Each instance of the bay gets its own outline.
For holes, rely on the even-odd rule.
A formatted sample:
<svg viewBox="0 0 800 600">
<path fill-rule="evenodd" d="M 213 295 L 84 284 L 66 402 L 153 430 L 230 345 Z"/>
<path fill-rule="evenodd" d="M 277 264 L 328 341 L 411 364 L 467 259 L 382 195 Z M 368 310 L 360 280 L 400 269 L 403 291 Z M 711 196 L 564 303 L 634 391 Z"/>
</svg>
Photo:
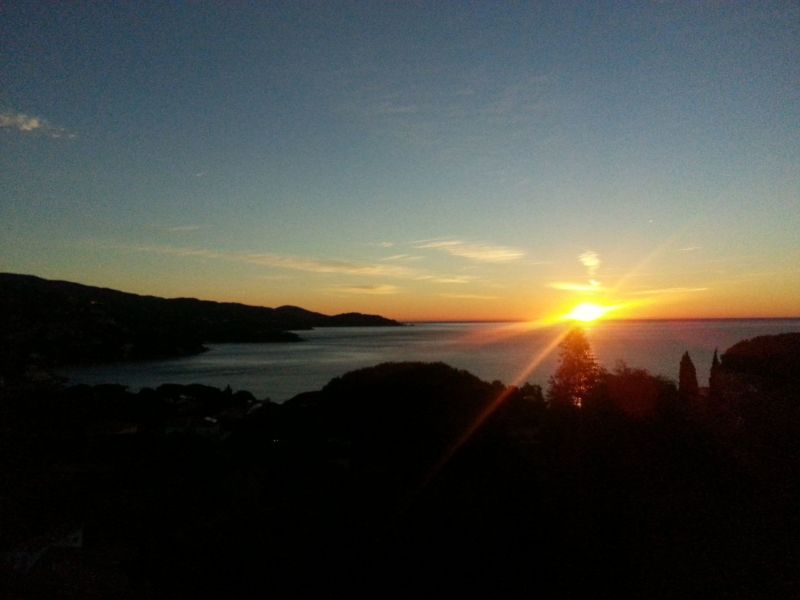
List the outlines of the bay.
<svg viewBox="0 0 800 600">
<path fill-rule="evenodd" d="M 196 383 L 251 391 L 257 398 L 283 401 L 301 392 L 319 389 L 333 378 L 355 369 L 390 361 L 441 361 L 490 381 L 497 379 L 508 384 L 536 383 L 544 386 L 557 365 L 558 351 L 554 344 L 567 325 L 534 328 L 524 323 L 418 323 L 408 327 L 326 328 L 298 332 L 305 341 L 298 343 L 246 344 L 214 344 L 206 353 L 177 359 L 111 364 L 65 369 L 60 372 L 72 383 L 119 383 L 135 390 L 144 387 L 155 387 L 163 383 Z M 584 327 L 599 363 L 612 369 L 618 361 L 676 380 L 680 358 L 684 351 L 689 352 L 697 368 L 700 385 L 706 385 L 714 348 L 723 351 L 738 341 L 761 335 L 800 331 L 800 319 L 769 320 L 603 321 Z"/>
</svg>

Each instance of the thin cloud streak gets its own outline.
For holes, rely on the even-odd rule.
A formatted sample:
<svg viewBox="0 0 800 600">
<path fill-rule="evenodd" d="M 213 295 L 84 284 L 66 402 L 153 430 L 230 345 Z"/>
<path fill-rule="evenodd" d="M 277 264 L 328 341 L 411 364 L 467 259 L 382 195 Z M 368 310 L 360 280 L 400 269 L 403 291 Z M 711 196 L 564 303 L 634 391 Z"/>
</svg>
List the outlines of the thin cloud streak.
<svg viewBox="0 0 800 600">
<path fill-rule="evenodd" d="M 476 281 L 476 277 L 466 276 L 440 276 L 428 274 L 426 275 L 422 275 L 416 278 L 419 281 L 427 281 L 444 284 L 467 284 Z"/>
<path fill-rule="evenodd" d="M 285 256 L 265 253 L 256 254 L 235 255 L 231 258 L 239 258 L 245 262 L 266 266 L 318 273 L 328 273 L 370 276 L 386 276 L 402 278 L 411 278 L 415 275 L 412 270 L 402 267 L 391 265 L 380 265 L 360 264 L 336 260 L 321 260 L 290 256 Z"/>
<path fill-rule="evenodd" d="M 324 274 L 338 274 L 364 276 L 385 276 L 406 279 L 416 279 L 421 275 L 417 271 L 404 267 L 395 265 L 369 264 L 361 264 L 337 260 L 321 260 L 294 256 L 280 255 L 269 253 L 248 253 L 189 248 L 179 248 L 168 246 L 122 246 L 116 245 L 111 247 L 123 250 L 181 257 L 194 257 L 233 261 L 270 267 Z"/>
<path fill-rule="evenodd" d="M 706 291 L 710 288 L 706 287 L 699 287 L 695 288 L 685 287 L 673 287 L 669 288 L 663 288 L 643 290 L 630 292 L 633 295 L 654 295 L 671 294 L 690 293 Z"/>
<path fill-rule="evenodd" d="M 351 294 L 382 295 L 393 295 L 398 293 L 401 291 L 399 287 L 392 285 L 384 284 L 382 285 L 362 285 L 338 286 L 334 288 L 330 288 L 329 291 Z"/>
<path fill-rule="evenodd" d="M 508 247 L 469 243 L 459 240 L 446 240 L 442 241 L 434 241 L 422 243 L 417 243 L 414 247 L 420 249 L 431 249 L 440 250 L 451 255 L 483 263 L 503 263 L 516 261 L 524 257 L 525 253 L 520 250 Z"/>
<path fill-rule="evenodd" d="M 599 284 L 599 282 L 593 281 L 586 284 L 565 282 L 552 282 L 546 285 L 551 288 L 564 291 L 568 291 L 590 293 L 594 293 L 604 291 L 606 288 Z"/>
<path fill-rule="evenodd" d="M 198 258 L 252 264 L 265 267 L 310 273 L 371 277 L 389 278 L 452 286 L 469 285 L 479 280 L 475 276 L 438 274 L 393 263 L 356 263 L 347 261 L 330 259 L 320 259 L 270 253 L 254 253 L 223 251 L 204 248 L 179 247 L 168 245 L 128 245 L 93 243 L 99 246 L 110 249 L 184 258 Z M 347 285 L 327 290 L 357 293 L 389 294 L 390 288 L 377 285 Z M 400 293 L 400 288 L 393 288 L 390 293 Z M 480 297 L 473 295 L 461 295 L 452 297 Z"/>
<path fill-rule="evenodd" d="M 381 259 L 381 260 L 386 261 L 416 261 L 424 259 L 422 256 L 405 254 L 396 254 L 394 255 L 388 256 Z"/>
<path fill-rule="evenodd" d="M 472 283 L 476 278 L 465 276 L 454 276 L 452 277 L 434 277 L 433 280 L 435 282 L 445 284 L 457 284 L 459 285 Z"/>
<path fill-rule="evenodd" d="M 491 295 L 471 294 L 460 294 L 444 293 L 440 293 L 439 296 L 447 298 L 458 299 L 465 299 L 488 300 L 496 300 L 500 297 Z"/>
</svg>

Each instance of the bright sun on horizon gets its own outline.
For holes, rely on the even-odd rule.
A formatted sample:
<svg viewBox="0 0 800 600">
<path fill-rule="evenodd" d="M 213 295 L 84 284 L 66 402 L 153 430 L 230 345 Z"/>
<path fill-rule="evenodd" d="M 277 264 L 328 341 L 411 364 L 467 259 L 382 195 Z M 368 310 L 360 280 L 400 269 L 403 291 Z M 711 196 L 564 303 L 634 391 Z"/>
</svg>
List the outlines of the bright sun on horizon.
<svg viewBox="0 0 800 600">
<path fill-rule="evenodd" d="M 564 318 L 584 322 L 591 322 L 599 319 L 612 309 L 612 307 L 604 307 L 590 302 L 586 302 L 578 305 Z"/>
</svg>

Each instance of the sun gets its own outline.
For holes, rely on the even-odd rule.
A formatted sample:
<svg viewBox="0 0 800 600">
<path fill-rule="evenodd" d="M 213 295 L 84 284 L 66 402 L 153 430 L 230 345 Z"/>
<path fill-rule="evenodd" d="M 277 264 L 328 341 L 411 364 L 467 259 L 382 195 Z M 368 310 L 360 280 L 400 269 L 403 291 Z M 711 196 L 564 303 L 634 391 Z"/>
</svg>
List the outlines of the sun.
<svg viewBox="0 0 800 600">
<path fill-rule="evenodd" d="M 565 319 L 586 322 L 586 323 L 595 321 L 614 308 L 612 307 L 605 307 L 592 303 L 586 302 L 578 305 L 569 313 L 565 317 Z"/>
</svg>

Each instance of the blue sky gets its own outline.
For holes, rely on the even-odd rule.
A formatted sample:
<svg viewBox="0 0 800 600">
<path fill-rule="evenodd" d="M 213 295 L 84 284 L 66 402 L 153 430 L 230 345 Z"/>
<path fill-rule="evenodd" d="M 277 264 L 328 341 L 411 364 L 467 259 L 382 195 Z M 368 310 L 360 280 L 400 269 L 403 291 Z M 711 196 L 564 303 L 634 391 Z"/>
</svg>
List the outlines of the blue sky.
<svg viewBox="0 0 800 600">
<path fill-rule="evenodd" d="M 626 316 L 800 315 L 800 10 L 796 3 L 196 3 L 72 5 L 18 2 L 0 7 L 0 268 L 144 293 L 240 301 L 271 306 L 290 303 L 328 312 L 362 310 L 403 318 L 538 318 L 583 300 L 629 306 Z"/>
</svg>

